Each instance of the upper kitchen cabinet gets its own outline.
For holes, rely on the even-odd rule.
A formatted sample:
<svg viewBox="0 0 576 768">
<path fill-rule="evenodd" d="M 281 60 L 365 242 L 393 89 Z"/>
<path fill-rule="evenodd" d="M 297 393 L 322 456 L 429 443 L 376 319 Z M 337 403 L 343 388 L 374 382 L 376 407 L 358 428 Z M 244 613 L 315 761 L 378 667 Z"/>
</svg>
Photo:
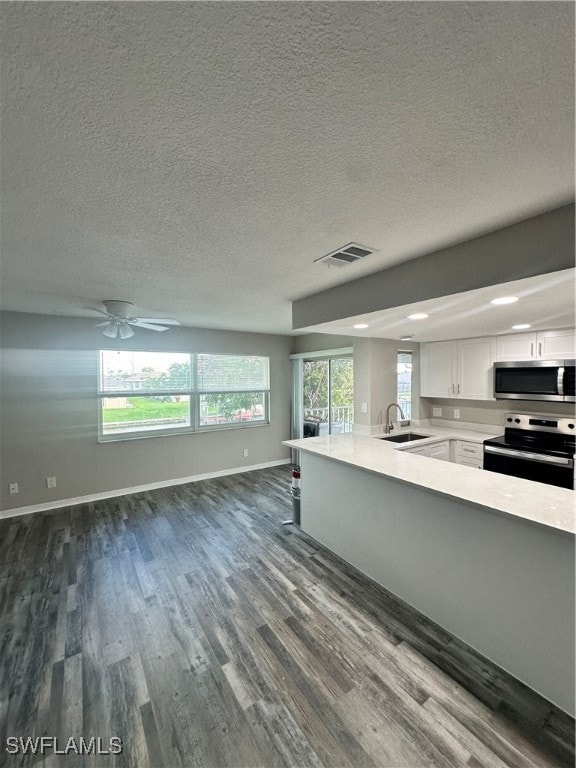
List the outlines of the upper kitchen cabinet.
<svg viewBox="0 0 576 768">
<path fill-rule="evenodd" d="M 457 367 L 458 376 L 456 397 L 468 399 L 493 399 L 493 366 L 495 350 L 494 338 L 477 338 L 457 341 L 458 350 Z"/>
<path fill-rule="evenodd" d="M 571 358 L 576 357 L 576 341 L 574 329 L 565 329 L 501 336 L 496 338 L 496 361 L 515 361 L 544 360 Z"/>
<path fill-rule="evenodd" d="M 537 349 L 536 342 L 536 333 L 524 333 L 512 335 L 500 336 L 496 338 L 496 361 L 526 361 L 536 359 L 536 353 Z"/>
<path fill-rule="evenodd" d="M 443 398 L 455 396 L 455 387 L 454 383 L 457 376 L 457 342 L 451 341 L 422 343 L 420 349 L 421 383 L 421 396 Z"/>
<path fill-rule="evenodd" d="M 421 345 L 421 397 L 474 399 L 484 400 L 493 399 L 492 366 L 494 360 L 495 346 L 493 338 L 478 338 L 453 341 L 425 343 Z"/>
</svg>

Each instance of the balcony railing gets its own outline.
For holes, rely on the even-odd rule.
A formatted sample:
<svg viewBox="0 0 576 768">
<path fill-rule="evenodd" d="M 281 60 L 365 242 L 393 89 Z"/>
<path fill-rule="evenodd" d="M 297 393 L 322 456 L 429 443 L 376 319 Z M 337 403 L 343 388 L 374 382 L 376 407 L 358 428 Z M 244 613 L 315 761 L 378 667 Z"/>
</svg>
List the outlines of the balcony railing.
<svg viewBox="0 0 576 768">
<path fill-rule="evenodd" d="M 406 400 L 400 395 L 397 402 L 401 407 L 406 419 L 411 419 L 411 403 L 410 394 Z"/>
<path fill-rule="evenodd" d="M 333 407 L 331 416 L 332 434 L 350 432 L 353 430 L 354 416 L 354 409 L 351 404 L 350 406 L 345 406 Z M 308 418 L 315 420 L 319 420 L 319 435 L 328 434 L 329 427 L 328 422 L 329 408 L 313 408 L 311 409 L 305 409 L 304 421 Z M 397 401 L 401 408 L 406 419 L 411 419 L 411 400 L 409 394 L 407 400 L 400 396 Z"/>
<path fill-rule="evenodd" d="M 351 432 L 353 428 L 354 416 L 354 409 L 352 405 L 349 406 L 337 406 L 331 408 L 331 433 L 336 434 L 340 433 Z M 315 420 L 319 420 L 319 434 L 328 434 L 329 428 L 328 420 L 329 412 L 329 408 L 314 408 L 310 409 L 305 409 L 305 420 L 310 417 Z"/>
</svg>

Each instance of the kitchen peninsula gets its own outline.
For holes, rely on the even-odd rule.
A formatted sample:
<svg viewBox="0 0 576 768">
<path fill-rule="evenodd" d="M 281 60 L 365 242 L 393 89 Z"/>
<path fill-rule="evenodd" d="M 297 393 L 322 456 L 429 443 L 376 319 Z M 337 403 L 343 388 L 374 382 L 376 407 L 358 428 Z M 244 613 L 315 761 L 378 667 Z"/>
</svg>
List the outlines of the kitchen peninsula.
<svg viewBox="0 0 576 768">
<path fill-rule="evenodd" d="M 574 491 L 497 474 L 404 451 L 400 446 L 372 437 L 348 434 L 286 441 L 287 445 L 300 451 L 302 476 L 301 517 L 302 530 L 568 713 L 574 714 Z M 429 427 L 417 431 L 429 435 L 429 444 L 440 438 L 464 439 L 479 442 L 490 435 Z"/>
</svg>

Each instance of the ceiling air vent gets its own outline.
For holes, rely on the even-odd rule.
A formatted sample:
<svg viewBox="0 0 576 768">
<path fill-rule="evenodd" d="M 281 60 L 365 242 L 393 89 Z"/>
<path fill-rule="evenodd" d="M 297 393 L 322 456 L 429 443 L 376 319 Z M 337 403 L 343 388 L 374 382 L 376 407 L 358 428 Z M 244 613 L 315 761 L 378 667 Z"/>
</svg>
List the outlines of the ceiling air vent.
<svg viewBox="0 0 576 768">
<path fill-rule="evenodd" d="M 375 252 L 375 249 L 368 248 L 354 243 L 350 243 L 326 255 L 316 259 L 314 263 L 322 263 L 330 266 L 344 266 L 348 264 L 356 262 Z"/>
</svg>

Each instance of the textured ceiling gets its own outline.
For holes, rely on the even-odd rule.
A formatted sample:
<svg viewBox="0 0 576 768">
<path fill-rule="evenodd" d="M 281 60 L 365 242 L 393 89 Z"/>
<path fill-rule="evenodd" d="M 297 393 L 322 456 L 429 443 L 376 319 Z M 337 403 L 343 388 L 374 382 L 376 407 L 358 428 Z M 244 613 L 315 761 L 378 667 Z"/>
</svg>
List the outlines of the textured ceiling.
<svg viewBox="0 0 576 768">
<path fill-rule="evenodd" d="M 561 205 L 573 199 L 573 3 L 262 2 L 23 3 L 2 3 L 2 308 L 11 310 L 88 316 L 102 298 L 133 301 L 139 314 L 173 316 L 188 326 L 279 332 L 291 330 L 290 301 Z M 352 240 L 376 248 L 380 252 L 340 271 L 312 263 L 314 259 Z"/>
</svg>

